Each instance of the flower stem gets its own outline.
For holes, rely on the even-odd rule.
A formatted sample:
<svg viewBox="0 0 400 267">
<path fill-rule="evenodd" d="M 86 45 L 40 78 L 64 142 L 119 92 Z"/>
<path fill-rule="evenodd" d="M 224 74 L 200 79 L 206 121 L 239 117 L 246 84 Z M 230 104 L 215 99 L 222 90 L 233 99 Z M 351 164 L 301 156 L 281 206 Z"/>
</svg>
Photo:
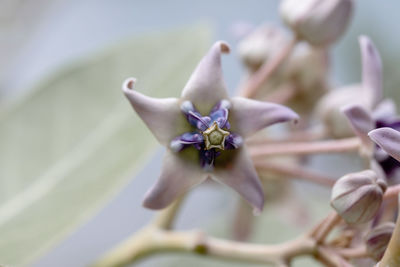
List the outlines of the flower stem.
<svg viewBox="0 0 400 267">
<path fill-rule="evenodd" d="M 271 138 L 264 135 L 256 135 L 251 137 L 246 140 L 246 144 L 250 146 L 267 144 L 276 143 L 299 142 L 306 142 L 317 141 L 322 139 L 326 137 L 326 132 L 320 127 L 316 127 L 299 131 L 291 132 L 289 135 L 276 138 Z"/>
<path fill-rule="evenodd" d="M 185 196 L 182 196 L 176 200 L 169 206 L 165 209 L 159 212 L 159 213 L 154 220 L 152 224 L 156 227 L 158 228 L 168 230 L 166 229 L 171 229 L 174 222 L 176 216 L 180 208 Z"/>
<path fill-rule="evenodd" d="M 235 213 L 233 218 L 232 233 L 233 239 L 237 241 L 244 241 L 248 240 L 248 239 L 251 234 L 253 229 L 255 216 L 253 216 L 253 212 L 251 208 L 249 208 L 248 204 L 241 198 L 240 197 L 237 201 Z"/>
<path fill-rule="evenodd" d="M 324 242 L 326 238 L 336 225 L 340 223 L 341 221 L 341 217 L 335 212 L 330 213 L 328 216 L 315 231 L 312 235 L 317 243 L 319 244 Z"/>
<path fill-rule="evenodd" d="M 337 252 L 340 255 L 344 258 L 348 259 L 363 258 L 368 257 L 367 251 L 365 245 L 360 245 L 362 246 L 349 248 L 338 249 Z"/>
<path fill-rule="evenodd" d="M 240 95 L 244 97 L 252 98 L 256 94 L 258 89 L 273 75 L 281 64 L 289 57 L 291 53 L 298 41 L 298 37 L 294 37 L 287 45 L 287 46 L 282 49 L 279 54 L 270 61 L 266 61 L 249 79 L 245 84 L 240 91 Z"/>
<path fill-rule="evenodd" d="M 360 146 L 360 140 L 356 137 L 348 138 L 337 140 L 320 141 L 310 142 L 301 142 L 281 143 L 269 144 L 254 146 L 250 146 L 250 152 L 253 157 L 267 156 L 288 155 L 300 155 L 311 154 L 332 153 L 336 153 L 349 152 L 353 151 L 358 150 Z"/>
<path fill-rule="evenodd" d="M 281 104 L 285 104 L 296 95 L 297 91 L 297 88 L 292 84 L 287 84 L 277 88 L 274 92 L 272 92 L 266 96 L 263 100 L 264 101 L 276 103 Z"/>
<path fill-rule="evenodd" d="M 257 170 L 262 171 L 268 171 L 273 173 L 282 174 L 287 176 L 317 184 L 329 187 L 332 187 L 335 182 L 335 180 L 329 177 L 307 170 L 302 167 L 298 166 L 291 166 L 283 165 L 263 160 L 264 161 L 258 160 L 254 160 L 255 166 Z"/>
</svg>

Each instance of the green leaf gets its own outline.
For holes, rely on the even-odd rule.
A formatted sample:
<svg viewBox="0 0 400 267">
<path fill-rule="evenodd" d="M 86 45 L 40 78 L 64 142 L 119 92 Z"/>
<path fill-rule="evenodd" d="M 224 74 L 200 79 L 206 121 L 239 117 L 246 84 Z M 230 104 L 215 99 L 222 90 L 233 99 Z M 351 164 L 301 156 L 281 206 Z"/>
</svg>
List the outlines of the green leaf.
<svg viewBox="0 0 400 267">
<path fill-rule="evenodd" d="M 129 41 L 75 63 L 55 74 L 8 110 L 0 115 L 0 263 L 19 267 L 32 261 L 73 230 L 87 219 L 126 184 L 143 165 L 157 144 L 154 138 L 134 112 L 120 90 L 122 82 L 126 77 L 135 76 L 138 80 L 137 88 L 147 94 L 158 97 L 177 96 L 209 44 L 210 34 L 206 27 L 198 26 L 182 30 L 160 34 L 149 35 Z"/>
</svg>

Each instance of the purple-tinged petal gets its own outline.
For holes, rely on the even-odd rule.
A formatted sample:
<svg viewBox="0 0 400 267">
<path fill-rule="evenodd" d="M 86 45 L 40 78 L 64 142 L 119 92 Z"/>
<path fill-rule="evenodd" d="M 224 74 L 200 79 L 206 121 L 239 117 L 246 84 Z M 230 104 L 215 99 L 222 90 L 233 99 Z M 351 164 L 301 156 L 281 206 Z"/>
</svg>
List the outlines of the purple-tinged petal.
<svg viewBox="0 0 400 267">
<path fill-rule="evenodd" d="M 185 123 L 187 123 L 182 115 L 179 105 L 179 100 L 175 98 L 171 98 L 159 99 L 146 96 L 134 90 L 134 86 L 136 81 L 134 78 L 128 78 L 123 84 L 122 89 L 134 109 L 145 123 L 160 143 L 167 146 L 171 140 L 182 132 L 185 132 Z"/>
<path fill-rule="evenodd" d="M 374 108 L 382 99 L 383 92 L 382 91 L 382 65 L 381 58 L 379 52 L 376 48 L 371 40 L 366 36 L 360 36 L 359 39 L 360 46 L 362 59 L 362 83 L 364 88 L 368 91 L 371 103 L 371 108 Z"/>
<path fill-rule="evenodd" d="M 369 132 L 375 128 L 375 123 L 372 119 L 369 113 L 363 107 L 356 105 L 351 105 L 343 108 L 342 109 L 355 133 L 361 140 L 363 144 L 369 148 L 371 148 L 373 144 L 368 136 L 368 132 Z"/>
<path fill-rule="evenodd" d="M 225 143 L 225 148 L 226 150 L 237 149 L 243 145 L 243 139 L 240 135 L 233 133 L 232 133 L 226 138 Z"/>
<path fill-rule="evenodd" d="M 207 114 L 217 102 L 228 97 L 225 84 L 223 78 L 221 66 L 221 53 L 229 53 L 230 49 L 228 45 L 224 42 L 220 41 L 214 44 L 195 69 L 182 92 L 182 98 L 191 101 L 199 110 L 203 114 Z"/>
<path fill-rule="evenodd" d="M 372 116 L 375 121 L 381 120 L 386 121 L 396 117 L 397 111 L 396 105 L 392 99 L 385 99 L 379 103 L 375 108 L 372 113 Z"/>
<path fill-rule="evenodd" d="M 387 127 L 383 128 L 375 129 L 368 134 L 371 139 L 390 155 L 398 161 L 400 161 L 400 132 L 390 128 Z"/>
<path fill-rule="evenodd" d="M 232 188 L 236 191 L 246 200 L 254 207 L 254 211 L 258 213 L 262 211 L 264 203 L 264 195 L 263 190 L 256 171 L 250 158 L 244 148 L 238 150 L 233 162 L 221 169 L 215 168 L 212 178 L 219 182 L 227 185 Z"/>
<path fill-rule="evenodd" d="M 194 126 L 198 129 L 202 131 L 206 131 L 205 130 L 210 127 L 212 120 L 210 117 L 206 116 L 201 116 L 200 114 L 192 112 L 190 112 L 187 114 L 187 118 L 190 124 Z"/>
<path fill-rule="evenodd" d="M 231 100 L 232 107 L 231 111 L 234 118 L 232 122 L 237 127 L 237 131 L 241 136 L 245 138 L 250 135 L 270 125 L 277 123 L 284 122 L 292 120 L 296 121 L 300 118 L 295 112 L 288 108 L 282 105 L 249 99 L 241 97 L 233 97 Z"/>
<path fill-rule="evenodd" d="M 229 113 L 227 109 L 219 109 L 215 111 L 211 113 L 210 112 L 211 123 L 215 121 L 218 125 L 221 128 L 225 128 L 228 121 L 228 115 Z M 228 126 L 227 128 L 229 128 Z"/>
<path fill-rule="evenodd" d="M 160 177 L 155 184 L 146 194 L 143 202 L 143 206 L 150 209 L 163 209 L 171 203 L 177 198 L 186 192 L 191 188 L 203 182 L 208 176 L 197 167 L 187 162 L 171 151 L 167 150 L 167 153 L 164 158 L 163 165 Z"/>
<path fill-rule="evenodd" d="M 191 101 L 184 101 L 181 105 L 181 110 L 184 114 L 186 117 L 188 122 L 193 126 L 202 131 L 204 131 L 211 126 L 211 118 L 207 117 L 208 116 L 203 117 L 196 108 Z"/>
<path fill-rule="evenodd" d="M 170 146 L 171 150 L 175 152 L 179 152 L 183 150 L 185 148 L 191 145 L 195 146 L 196 149 L 200 150 L 201 146 L 201 144 L 204 140 L 202 135 L 196 132 L 192 132 L 194 133 L 185 133 L 175 138 L 170 142 Z"/>
</svg>

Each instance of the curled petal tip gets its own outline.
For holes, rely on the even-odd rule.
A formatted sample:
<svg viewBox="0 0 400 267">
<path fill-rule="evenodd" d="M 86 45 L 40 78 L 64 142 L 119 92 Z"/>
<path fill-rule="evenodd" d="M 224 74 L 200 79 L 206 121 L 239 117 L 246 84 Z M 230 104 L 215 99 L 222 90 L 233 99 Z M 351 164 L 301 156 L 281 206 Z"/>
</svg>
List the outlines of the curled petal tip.
<svg viewBox="0 0 400 267">
<path fill-rule="evenodd" d="M 253 210 L 253 215 L 256 216 L 260 216 L 262 213 L 263 208 L 264 204 L 263 202 L 260 207 L 254 207 Z"/>
<path fill-rule="evenodd" d="M 218 41 L 214 44 L 214 48 L 215 47 L 220 50 L 220 52 L 225 54 L 229 54 L 231 49 L 230 48 L 229 44 L 228 44 L 224 41 Z"/>
<path fill-rule="evenodd" d="M 365 35 L 360 35 L 358 38 L 360 44 L 367 43 L 367 42 L 371 42 L 369 37 Z"/>
<path fill-rule="evenodd" d="M 130 77 L 132 78 L 128 78 L 123 82 L 122 89 L 124 91 L 133 90 L 135 86 L 136 82 L 136 78 Z"/>
<path fill-rule="evenodd" d="M 290 116 L 292 117 L 291 120 L 293 124 L 298 124 L 300 119 L 300 116 L 296 113 L 293 111 L 292 110 L 293 114 Z"/>
</svg>

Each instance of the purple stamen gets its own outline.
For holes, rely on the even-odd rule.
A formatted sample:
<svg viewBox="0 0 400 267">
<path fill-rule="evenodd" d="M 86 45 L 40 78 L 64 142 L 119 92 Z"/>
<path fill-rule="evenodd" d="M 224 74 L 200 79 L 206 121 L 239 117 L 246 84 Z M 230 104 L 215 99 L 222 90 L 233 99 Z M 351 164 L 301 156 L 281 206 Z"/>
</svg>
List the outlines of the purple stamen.
<svg viewBox="0 0 400 267">
<path fill-rule="evenodd" d="M 243 143 L 243 140 L 241 136 L 233 133 L 232 133 L 226 138 L 225 143 L 225 149 L 236 149 L 240 147 Z"/>
<path fill-rule="evenodd" d="M 203 133 L 212 126 L 215 121 L 221 129 L 230 129 L 230 124 L 228 121 L 230 102 L 226 100 L 222 100 L 215 105 L 208 116 L 202 116 L 190 101 L 182 102 L 181 109 L 190 124 L 195 127 L 195 132 L 191 132 L 185 133 L 173 139 L 170 144 L 171 149 L 177 153 L 190 146 L 194 146 L 200 153 L 200 163 L 203 169 L 207 170 L 211 170 L 214 168 L 215 160 L 222 152 L 217 148 L 206 149 Z M 242 137 L 232 132 L 230 135 L 226 137 L 224 145 L 222 149 L 230 150 L 239 148 L 243 143 Z"/>
</svg>

